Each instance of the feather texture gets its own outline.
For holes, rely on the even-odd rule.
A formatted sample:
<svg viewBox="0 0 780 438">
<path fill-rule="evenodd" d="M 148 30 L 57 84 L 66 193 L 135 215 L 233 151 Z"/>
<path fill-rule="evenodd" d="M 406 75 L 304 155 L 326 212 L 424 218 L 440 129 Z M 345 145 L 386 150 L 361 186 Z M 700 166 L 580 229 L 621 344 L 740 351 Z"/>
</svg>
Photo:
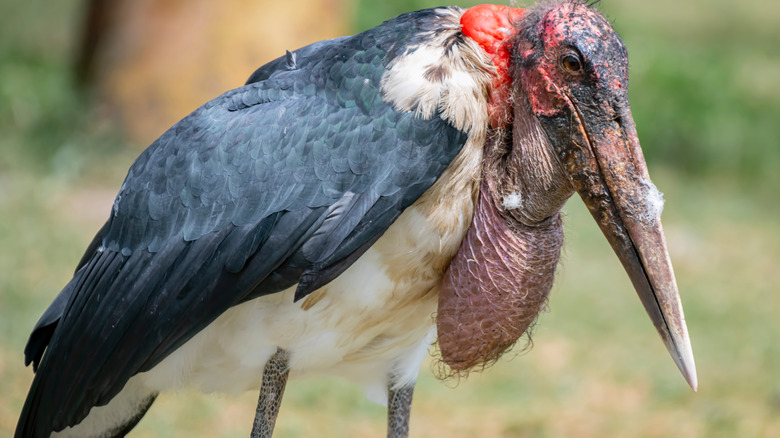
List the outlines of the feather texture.
<svg viewBox="0 0 780 438">
<path fill-rule="evenodd" d="M 460 102 L 441 98 L 443 103 L 416 110 L 401 109 L 385 96 L 388 71 L 398 72 L 411 48 L 425 44 L 433 27 L 458 17 L 459 9 L 437 9 L 404 15 L 358 35 L 312 44 L 259 68 L 245 85 L 205 104 L 165 133 L 137 158 L 116 198 L 110 218 L 89 249 L 75 275 L 37 325 L 26 350 L 26 359 L 38 368 L 17 429 L 16 437 L 42 437 L 82 421 L 92 407 L 107 404 L 134 375 L 150 370 L 233 306 L 298 285 L 295 300 L 301 299 L 341 274 L 378 240 L 406 208 L 419 201 L 454 160 L 458 165 L 446 175 L 464 178 L 466 199 L 471 206 L 478 155 L 455 159 L 469 139 L 472 151 L 479 151 L 485 124 L 454 107 L 475 103 L 479 115 L 488 86 L 487 65 L 468 65 L 483 73 L 477 80 L 448 86 L 469 98 Z M 468 225 L 470 209 L 460 213 L 457 222 Z"/>
</svg>

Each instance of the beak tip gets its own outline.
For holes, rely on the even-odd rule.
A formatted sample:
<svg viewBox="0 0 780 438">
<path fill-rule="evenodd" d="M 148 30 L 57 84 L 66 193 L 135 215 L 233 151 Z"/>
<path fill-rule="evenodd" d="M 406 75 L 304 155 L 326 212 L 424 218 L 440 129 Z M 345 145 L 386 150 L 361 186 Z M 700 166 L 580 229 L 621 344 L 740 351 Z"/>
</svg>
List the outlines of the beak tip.
<svg viewBox="0 0 780 438">
<path fill-rule="evenodd" d="M 680 371 L 687 382 L 694 392 L 698 392 L 698 380 L 694 357 L 690 343 L 690 340 L 687 334 L 687 330 L 684 330 L 682 340 L 678 345 L 685 346 L 675 352 L 678 353 L 673 356 Z"/>
<path fill-rule="evenodd" d="M 686 380 L 694 392 L 698 392 L 698 385 L 697 374 L 695 368 L 693 368 L 689 370 L 685 370 L 688 372 L 684 372 L 684 376 Z"/>
<path fill-rule="evenodd" d="M 697 374 L 696 370 L 695 365 L 692 365 L 690 369 L 686 370 L 689 371 L 684 375 L 686 380 L 694 392 L 698 392 L 698 383 Z"/>
</svg>

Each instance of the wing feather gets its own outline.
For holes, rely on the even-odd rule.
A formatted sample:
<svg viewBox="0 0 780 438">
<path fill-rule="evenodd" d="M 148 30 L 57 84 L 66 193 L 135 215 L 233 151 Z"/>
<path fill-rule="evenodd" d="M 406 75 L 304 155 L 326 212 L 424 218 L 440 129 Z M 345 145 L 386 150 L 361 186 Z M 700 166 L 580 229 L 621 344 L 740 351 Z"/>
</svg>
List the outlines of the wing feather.
<svg viewBox="0 0 780 438">
<path fill-rule="evenodd" d="M 80 422 L 93 406 L 107 404 L 133 375 L 152 368 L 230 307 L 250 299 L 298 285 L 295 298 L 301 298 L 339 275 L 372 245 L 398 216 L 431 186 L 461 149 L 467 137 L 437 115 L 425 120 L 410 112 L 398 112 L 381 99 L 380 82 L 385 68 L 399 52 L 399 38 L 414 32 L 419 23 L 405 18 L 355 36 L 318 43 L 296 51 L 292 65 L 283 57 L 255 71 L 247 84 L 204 105 L 163 134 L 134 163 L 114 203 L 112 213 L 71 280 L 34 329 L 25 354 L 38 370 L 19 421 L 16 437 L 48 437 L 49 433 Z"/>
</svg>

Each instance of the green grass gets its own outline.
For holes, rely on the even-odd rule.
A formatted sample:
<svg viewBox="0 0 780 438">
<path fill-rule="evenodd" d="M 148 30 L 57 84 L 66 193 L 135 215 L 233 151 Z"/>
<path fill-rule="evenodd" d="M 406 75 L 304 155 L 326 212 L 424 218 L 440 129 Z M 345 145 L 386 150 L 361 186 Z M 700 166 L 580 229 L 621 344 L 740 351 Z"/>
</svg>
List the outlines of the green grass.
<svg viewBox="0 0 780 438">
<path fill-rule="evenodd" d="M 413 406 L 412 436 L 485 437 L 780 437 L 780 293 L 780 234 L 778 201 L 780 154 L 780 58 L 777 51 L 780 6 L 767 1 L 602 1 L 629 48 L 632 63 L 631 92 L 634 115 L 655 182 L 666 194 L 665 229 L 683 300 L 699 372 L 700 392 L 690 392 L 662 345 L 618 261 L 577 198 L 566 206 L 566 250 L 549 305 L 534 333 L 534 347 L 524 354 L 510 356 L 485 372 L 460 381 L 437 382 L 427 365 L 422 371 Z M 73 90 L 68 70 L 79 1 L 49 3 L 1 1 L 0 9 L 0 165 L 0 438 L 11 435 L 33 373 L 22 364 L 22 351 L 29 330 L 60 288 L 66 283 L 83 250 L 108 213 L 113 196 L 136 153 L 107 121 Z M 276 436 L 384 436 L 384 409 L 367 402 L 357 388 L 338 379 L 291 381 L 285 399 Z M 256 395 L 213 396 L 186 393 L 163 395 L 132 436 L 246 436 L 250 427 Z M 402 11 L 430 5 L 413 2 L 392 9 L 360 10 L 355 27 L 367 27 Z"/>
<path fill-rule="evenodd" d="M 554 437 L 560 436 L 713 437 L 771 437 L 780 432 L 780 355 L 779 294 L 780 230 L 777 226 L 778 206 L 766 207 L 763 197 L 746 193 L 734 184 L 683 178 L 662 168 L 651 170 L 659 187 L 666 192 L 665 227 L 683 299 L 699 371 L 700 393 L 690 392 L 655 333 L 616 258 L 578 198 L 566 205 L 566 250 L 547 312 L 542 315 L 533 336 L 535 346 L 524 354 L 510 356 L 486 371 L 457 382 L 435 380 L 429 367 L 423 368 L 414 403 L 413 430 L 417 436 Z M 0 237 L 2 273 L 0 295 L 0 436 L 10 435 L 33 373 L 22 366 L 21 353 L 28 331 L 42 310 L 68 278 L 82 250 L 106 215 L 119 180 L 100 185 L 89 175 L 74 180 L 36 178 L 21 172 L 4 174 L 12 189 L 0 201 Z M 366 401 L 357 387 L 343 381 L 326 379 L 290 382 L 279 424 L 279 436 L 382 436 L 385 410 Z M 137 437 L 191 434 L 202 436 L 243 436 L 250 427 L 256 394 L 233 397 L 186 394 L 165 394 L 139 427 Z"/>
</svg>

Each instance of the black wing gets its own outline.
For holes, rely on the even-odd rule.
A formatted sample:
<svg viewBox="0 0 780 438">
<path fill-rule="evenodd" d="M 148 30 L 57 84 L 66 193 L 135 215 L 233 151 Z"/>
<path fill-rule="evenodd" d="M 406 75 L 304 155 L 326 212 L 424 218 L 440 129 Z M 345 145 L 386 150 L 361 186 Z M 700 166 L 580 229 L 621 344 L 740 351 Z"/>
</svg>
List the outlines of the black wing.
<svg viewBox="0 0 780 438">
<path fill-rule="evenodd" d="M 27 361 L 39 366 L 16 432 L 16 437 L 47 437 L 50 432 L 81 422 L 92 406 L 106 404 L 134 374 L 149 370 L 233 305 L 261 295 L 277 292 L 298 283 L 297 300 L 336 277 L 372 245 L 403 211 L 428 189 L 462 148 L 467 136 L 437 117 L 422 121 L 411 112 L 396 112 L 380 98 L 379 84 L 388 62 L 403 50 L 401 41 L 416 32 L 418 23 L 407 16 L 352 37 L 323 42 L 300 50 L 293 61 L 281 58 L 256 72 L 251 83 L 211 101 L 175 125 L 147 149 L 133 165 L 114 203 L 112 214 L 74 276 L 36 326 L 26 350 Z"/>
</svg>

